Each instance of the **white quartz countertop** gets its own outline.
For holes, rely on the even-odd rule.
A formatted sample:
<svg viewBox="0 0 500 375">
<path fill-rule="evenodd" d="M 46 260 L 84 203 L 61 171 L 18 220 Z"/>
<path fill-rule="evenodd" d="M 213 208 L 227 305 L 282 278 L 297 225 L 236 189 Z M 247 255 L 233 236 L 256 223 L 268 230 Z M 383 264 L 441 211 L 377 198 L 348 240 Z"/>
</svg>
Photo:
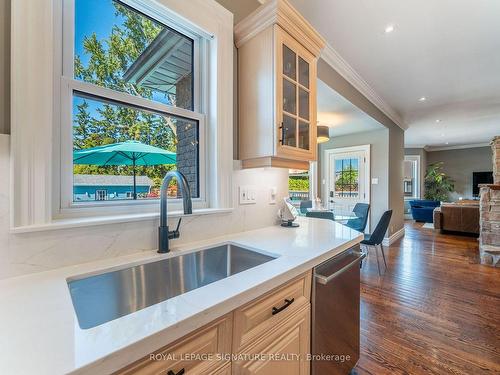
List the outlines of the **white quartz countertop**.
<svg viewBox="0 0 500 375">
<path fill-rule="evenodd" d="M 286 228 L 275 226 L 220 237 L 175 248 L 175 240 L 171 242 L 173 248 L 171 253 L 160 255 L 154 251 L 78 265 L 0 281 L 0 374 L 63 374 L 67 373 L 90 374 L 109 374 L 204 325 L 267 292 L 360 242 L 362 238 L 361 234 L 333 221 L 319 219 L 299 218 L 300 228 Z M 219 243 L 232 243 L 279 257 L 269 262 L 93 328 L 84 330 L 79 327 L 67 284 L 67 278 L 86 274 L 165 258 L 211 246 Z"/>
</svg>

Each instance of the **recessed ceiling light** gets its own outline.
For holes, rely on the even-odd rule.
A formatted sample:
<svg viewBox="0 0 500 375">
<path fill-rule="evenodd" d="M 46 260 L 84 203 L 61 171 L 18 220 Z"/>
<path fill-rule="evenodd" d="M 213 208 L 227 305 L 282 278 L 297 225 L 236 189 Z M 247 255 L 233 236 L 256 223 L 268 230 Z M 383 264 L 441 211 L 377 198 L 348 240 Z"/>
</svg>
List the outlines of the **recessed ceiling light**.
<svg viewBox="0 0 500 375">
<path fill-rule="evenodd" d="M 435 121 L 436 123 L 440 123 L 442 121 L 440 119 L 436 119 Z"/>
<path fill-rule="evenodd" d="M 444 143 L 447 145 L 450 143 L 448 142 Z"/>
<path fill-rule="evenodd" d="M 420 97 L 418 100 L 421 102 L 425 101 L 428 99 L 425 97 Z"/>
<path fill-rule="evenodd" d="M 390 33 L 394 31 L 394 25 L 390 24 L 386 26 L 385 29 L 385 33 Z"/>
</svg>

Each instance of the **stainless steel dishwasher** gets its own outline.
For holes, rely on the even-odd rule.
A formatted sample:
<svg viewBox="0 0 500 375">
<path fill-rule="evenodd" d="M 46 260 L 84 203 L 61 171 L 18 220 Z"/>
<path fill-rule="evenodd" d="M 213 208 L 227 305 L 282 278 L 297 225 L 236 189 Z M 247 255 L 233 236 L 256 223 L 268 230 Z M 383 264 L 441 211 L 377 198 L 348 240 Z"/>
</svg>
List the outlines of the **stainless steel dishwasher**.
<svg viewBox="0 0 500 375">
<path fill-rule="evenodd" d="M 314 270 L 314 280 L 312 294 L 312 334 L 311 367 L 313 375 L 322 375 L 349 374 L 359 360 L 360 350 L 360 263 L 364 256 L 358 245 L 319 265 Z"/>
</svg>

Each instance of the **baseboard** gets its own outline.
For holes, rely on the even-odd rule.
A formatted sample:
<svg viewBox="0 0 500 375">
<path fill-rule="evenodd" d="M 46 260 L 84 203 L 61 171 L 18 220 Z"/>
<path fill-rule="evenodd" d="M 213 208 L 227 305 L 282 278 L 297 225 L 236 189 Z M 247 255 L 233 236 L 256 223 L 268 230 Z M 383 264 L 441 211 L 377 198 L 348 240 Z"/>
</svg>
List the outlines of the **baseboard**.
<svg viewBox="0 0 500 375">
<path fill-rule="evenodd" d="M 404 227 L 394 233 L 389 237 L 385 237 L 383 240 L 382 245 L 385 246 L 389 246 L 405 235 L 405 231 Z"/>
</svg>

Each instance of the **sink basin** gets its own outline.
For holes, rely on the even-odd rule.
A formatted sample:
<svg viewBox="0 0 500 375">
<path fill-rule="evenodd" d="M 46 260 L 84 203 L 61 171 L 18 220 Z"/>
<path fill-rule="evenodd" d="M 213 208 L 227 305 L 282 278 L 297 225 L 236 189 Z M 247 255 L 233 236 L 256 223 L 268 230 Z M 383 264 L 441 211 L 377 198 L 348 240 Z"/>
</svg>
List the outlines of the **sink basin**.
<svg viewBox="0 0 500 375">
<path fill-rule="evenodd" d="M 273 260 L 275 257 L 230 244 L 226 244 L 153 262 L 91 276 L 70 278 L 67 281 L 80 328 L 87 329 L 94 327 L 206 285 Z"/>
</svg>

